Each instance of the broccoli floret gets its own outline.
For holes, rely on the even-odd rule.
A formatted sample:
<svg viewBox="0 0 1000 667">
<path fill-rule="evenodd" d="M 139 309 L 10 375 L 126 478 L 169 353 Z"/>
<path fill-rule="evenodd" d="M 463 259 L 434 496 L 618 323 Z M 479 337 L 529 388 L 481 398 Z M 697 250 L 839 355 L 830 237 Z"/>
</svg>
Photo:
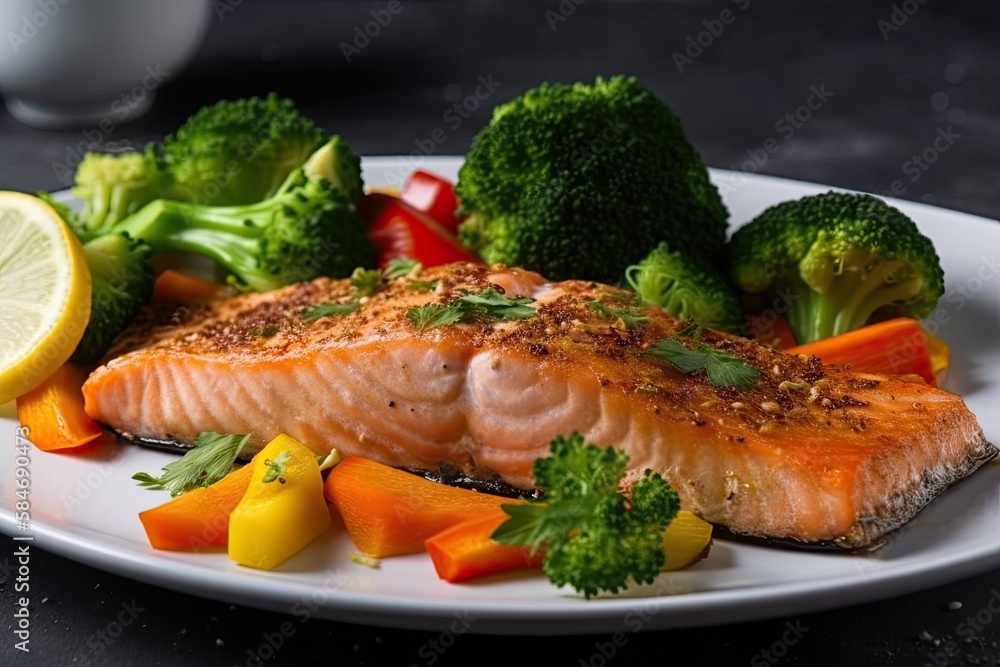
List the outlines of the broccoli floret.
<svg viewBox="0 0 1000 667">
<path fill-rule="evenodd" d="M 87 152 L 75 172 L 73 191 L 74 196 L 84 202 L 77 231 L 84 237 L 91 236 L 115 224 L 151 201 L 161 198 L 187 198 L 187 194 L 175 184 L 156 154 L 156 147 L 150 143 L 143 152 L 107 153 Z"/>
<path fill-rule="evenodd" d="M 629 458 L 624 452 L 613 448 L 601 448 L 586 442 L 580 434 L 574 433 L 568 437 L 558 436 L 551 441 L 551 457 L 536 459 L 533 469 L 535 483 L 545 493 L 540 503 L 501 506 L 511 517 L 493 533 L 492 538 L 502 543 L 527 545 L 533 549 L 544 548 L 543 571 L 557 585 L 569 584 L 589 597 L 603 591 L 617 592 L 629 582 L 651 583 L 664 564 L 663 533 L 680 508 L 678 495 L 661 476 L 649 470 L 632 486 L 628 499 L 619 490 Z"/>
<path fill-rule="evenodd" d="M 339 191 L 350 205 L 355 206 L 359 203 L 363 194 L 363 181 L 361 175 L 361 160 L 339 136 L 334 136 L 310 157 L 302 167 L 308 175 L 322 177 L 329 181 L 335 189 Z"/>
<path fill-rule="evenodd" d="M 475 249 L 486 262 L 518 265 L 537 271 L 554 280 L 576 278 L 610 282 L 620 280 L 625 268 L 641 259 L 662 240 L 676 250 L 714 260 L 720 257 L 727 233 L 727 212 L 702 160 L 688 140 L 678 117 L 662 100 L 635 79 L 617 76 L 585 84 L 544 84 L 495 109 L 490 123 L 475 137 L 458 176 L 456 188 L 461 213 L 469 217 L 460 228 L 460 239 Z"/>
<path fill-rule="evenodd" d="M 712 265 L 699 258 L 671 251 L 666 243 L 662 243 L 637 264 L 628 267 L 625 274 L 627 283 L 643 302 L 660 307 L 678 319 L 692 319 L 703 327 L 736 333 L 740 330 L 742 323 L 741 305 L 735 290 L 726 278 Z"/>
<path fill-rule="evenodd" d="M 301 167 L 304 161 L 327 140 L 325 133 L 299 112 L 292 101 L 272 93 L 264 98 L 255 97 L 235 100 L 224 100 L 201 109 L 192 116 L 172 135 L 165 138 L 163 144 L 164 157 L 167 167 L 177 182 L 188 190 L 190 201 L 218 206 L 242 205 L 260 201 L 273 195 L 292 171 Z"/>
<path fill-rule="evenodd" d="M 96 364 L 107 351 L 114 339 L 150 301 L 156 274 L 150 260 L 151 250 L 147 245 L 124 234 L 107 233 L 84 242 L 82 246 L 91 281 L 91 306 L 89 319 L 83 335 L 71 358 L 74 362 L 84 365 Z M 52 199 L 49 193 L 41 191 L 36 195 L 49 204 L 64 222 L 77 234 L 83 226 L 75 212 L 68 206 Z"/>
<path fill-rule="evenodd" d="M 150 301 L 155 277 L 155 273 L 150 261 L 150 248 L 144 243 L 131 239 L 124 234 L 104 234 L 82 245 L 92 282 L 92 301 L 90 318 L 83 336 L 72 357 L 73 361 L 86 365 L 96 363 L 104 356 L 114 339 Z"/>
<path fill-rule="evenodd" d="M 111 229 L 148 243 L 155 253 L 190 252 L 210 257 L 231 272 L 230 283 L 244 289 L 263 291 L 322 276 L 347 277 L 358 265 L 369 269 L 375 265 L 375 253 L 362 222 L 351 210 L 345 198 L 323 177 L 308 174 L 300 167 L 291 173 L 276 194 L 260 202 L 239 206 L 215 206 L 171 200 L 156 200 Z"/>
<path fill-rule="evenodd" d="M 788 305 L 786 319 L 799 345 L 849 331 L 864 326 L 875 311 L 885 308 L 893 314 L 921 318 L 930 314 L 944 290 L 942 266 L 931 240 L 920 233 L 915 223 L 902 212 L 871 195 L 828 192 L 772 206 L 733 234 L 730 244 L 732 277 L 737 287 L 751 293 L 773 292 Z"/>
</svg>

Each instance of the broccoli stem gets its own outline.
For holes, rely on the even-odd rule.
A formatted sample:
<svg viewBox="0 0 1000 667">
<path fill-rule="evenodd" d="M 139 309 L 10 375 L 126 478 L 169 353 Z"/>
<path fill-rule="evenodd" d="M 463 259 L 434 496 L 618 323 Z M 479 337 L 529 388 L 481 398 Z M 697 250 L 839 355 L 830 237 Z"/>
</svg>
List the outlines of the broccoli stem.
<svg viewBox="0 0 1000 667">
<path fill-rule="evenodd" d="M 144 241 L 158 252 L 191 252 L 206 256 L 235 272 L 241 267 L 251 270 L 255 269 L 261 230 L 275 211 L 274 203 L 267 201 L 246 206 L 212 207 L 170 200 L 158 200 L 151 203 L 116 226 L 113 231 L 126 233 L 132 238 Z"/>
<path fill-rule="evenodd" d="M 790 302 L 787 315 L 787 321 L 793 332 L 797 343 L 802 344 L 841 334 L 864 326 L 877 309 L 888 304 L 903 302 L 917 294 L 918 285 L 912 281 L 894 282 L 893 278 L 903 262 L 896 260 L 884 260 L 876 263 L 873 267 L 845 268 L 826 282 L 823 292 L 818 291 L 804 281 L 797 270 L 790 271 L 780 283 Z"/>
</svg>

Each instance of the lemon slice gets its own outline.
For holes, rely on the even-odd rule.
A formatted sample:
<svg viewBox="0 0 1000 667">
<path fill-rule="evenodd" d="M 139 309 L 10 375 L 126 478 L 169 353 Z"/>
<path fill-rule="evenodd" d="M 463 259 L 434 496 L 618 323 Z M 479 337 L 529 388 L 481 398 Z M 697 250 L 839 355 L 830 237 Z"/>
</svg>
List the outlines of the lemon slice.
<svg viewBox="0 0 1000 667">
<path fill-rule="evenodd" d="M 75 235 L 50 206 L 40 199 L 23 193 L 0 191 L 0 405 L 34 389 L 68 359 L 81 339 L 89 319 L 91 302 L 91 282 L 82 247 Z"/>
</svg>

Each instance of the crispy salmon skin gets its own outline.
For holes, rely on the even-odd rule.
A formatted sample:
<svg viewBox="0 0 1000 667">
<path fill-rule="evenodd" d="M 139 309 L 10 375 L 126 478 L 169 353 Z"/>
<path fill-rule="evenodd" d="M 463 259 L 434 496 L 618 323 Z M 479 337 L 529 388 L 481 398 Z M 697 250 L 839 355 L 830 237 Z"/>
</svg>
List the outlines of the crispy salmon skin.
<svg viewBox="0 0 1000 667">
<path fill-rule="evenodd" d="M 201 306 L 162 307 L 148 313 L 118 340 L 108 359 L 84 384 L 87 413 L 96 420 L 131 436 L 192 442 L 199 432 L 252 433 L 256 449 L 282 431 L 310 445 L 320 455 L 333 447 L 394 466 L 432 470 L 447 468 L 529 489 L 533 460 L 546 455 L 553 436 L 577 431 L 596 444 L 620 447 L 630 456 L 629 482 L 649 468 L 661 473 L 679 492 L 684 508 L 740 534 L 857 547 L 869 545 L 908 520 L 942 490 L 997 454 L 960 396 L 916 382 L 822 366 L 816 358 L 787 355 L 736 336 L 705 330 L 702 342 L 749 362 L 760 374 L 749 390 L 714 386 L 701 371 L 687 375 L 647 353 L 650 347 L 686 326 L 657 308 L 638 308 L 646 320 L 629 323 L 589 305 L 621 306 L 626 293 L 595 282 L 552 282 L 525 270 L 457 263 L 391 281 L 352 311 L 320 316 L 319 304 L 349 304 L 354 299 L 349 281 L 320 279 L 267 293 L 238 295 Z M 510 297 L 532 297 L 536 314 L 525 319 L 458 323 L 419 329 L 406 314 L 416 306 L 451 303 L 463 294 L 480 292 L 492 285 Z"/>
</svg>

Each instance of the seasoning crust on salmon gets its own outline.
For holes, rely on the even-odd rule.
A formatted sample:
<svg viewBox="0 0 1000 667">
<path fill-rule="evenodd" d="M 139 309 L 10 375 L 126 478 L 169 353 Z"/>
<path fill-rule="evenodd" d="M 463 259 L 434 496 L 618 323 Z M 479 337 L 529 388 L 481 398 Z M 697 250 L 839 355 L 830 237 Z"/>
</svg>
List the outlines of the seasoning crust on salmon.
<svg viewBox="0 0 1000 667">
<path fill-rule="evenodd" d="M 349 280 L 320 279 L 265 293 L 237 295 L 200 306 L 161 306 L 151 310 L 118 340 L 114 349 L 84 385 L 87 413 L 96 420 L 133 437 L 193 442 L 199 432 L 252 433 L 255 450 L 280 433 L 290 434 L 323 455 L 333 448 L 405 469 L 457 469 L 473 477 L 496 478 L 521 489 L 532 487 L 532 461 L 546 455 L 553 436 L 577 431 L 596 444 L 619 447 L 630 456 L 628 483 L 650 468 L 664 476 L 680 495 L 682 506 L 708 521 L 745 535 L 863 547 L 908 521 L 937 494 L 998 454 L 959 396 L 907 378 L 859 373 L 822 365 L 817 358 L 788 355 L 737 336 L 704 330 L 700 342 L 746 361 L 760 373 L 750 390 L 716 386 L 701 372 L 686 374 L 647 353 L 658 341 L 677 336 L 687 325 L 656 308 L 638 308 L 647 319 L 635 327 L 588 304 L 620 305 L 625 292 L 589 281 L 550 282 L 525 270 L 454 263 L 390 281 L 353 311 L 317 317 L 320 304 L 350 304 L 354 298 Z M 532 297 L 536 315 L 522 319 L 457 323 L 419 329 L 406 313 L 429 303 L 444 304 L 492 286 L 510 298 Z"/>
</svg>

